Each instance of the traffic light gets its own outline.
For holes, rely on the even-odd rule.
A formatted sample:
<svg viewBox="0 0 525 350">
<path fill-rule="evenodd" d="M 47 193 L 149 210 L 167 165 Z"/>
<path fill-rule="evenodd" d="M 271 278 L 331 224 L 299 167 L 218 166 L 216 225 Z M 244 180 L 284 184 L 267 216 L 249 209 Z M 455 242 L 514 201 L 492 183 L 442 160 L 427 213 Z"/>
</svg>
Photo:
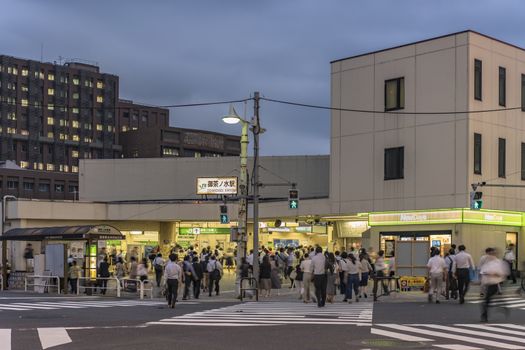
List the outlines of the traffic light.
<svg viewBox="0 0 525 350">
<path fill-rule="evenodd" d="M 299 201 L 298 190 L 296 189 L 290 189 L 289 192 L 289 199 L 288 197 L 289 203 L 289 209 L 298 209 L 299 205 Z"/>
<path fill-rule="evenodd" d="M 471 191 L 470 194 L 470 209 L 473 210 L 477 210 L 481 209 L 483 204 L 482 197 L 483 193 L 478 191 Z"/>
<path fill-rule="evenodd" d="M 226 224 L 230 223 L 229 217 L 228 214 L 228 209 L 227 205 L 221 205 L 220 208 L 220 223 L 222 224 Z"/>
</svg>

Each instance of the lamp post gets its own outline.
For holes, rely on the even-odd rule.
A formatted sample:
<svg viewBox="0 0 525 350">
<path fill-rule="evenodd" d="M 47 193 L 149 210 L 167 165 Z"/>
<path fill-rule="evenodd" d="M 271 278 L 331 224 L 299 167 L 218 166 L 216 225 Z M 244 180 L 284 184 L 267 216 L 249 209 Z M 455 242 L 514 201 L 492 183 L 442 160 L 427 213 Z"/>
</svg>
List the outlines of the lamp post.
<svg viewBox="0 0 525 350">
<path fill-rule="evenodd" d="M 7 240 L 2 240 L 2 272 L 1 270 L 2 277 L 3 289 L 7 288 Z M 6 207 L 8 199 L 15 200 L 18 198 L 11 195 L 4 195 L 2 198 L 2 208 L 1 217 L 2 215 L 1 224 L 2 224 L 1 231 L 1 235 L 3 235 L 5 231 L 6 215 L 7 212 Z"/>
<path fill-rule="evenodd" d="M 259 135 L 262 131 L 259 121 L 259 92 L 254 92 L 254 116 L 250 122 L 242 118 L 236 113 L 234 108 L 231 105 L 229 115 L 222 118 L 225 123 L 230 124 L 236 124 L 240 122 L 242 125 L 240 163 L 240 182 L 239 212 L 238 219 L 239 233 L 242 238 L 247 237 L 247 222 L 246 218 L 247 208 L 248 179 L 247 172 L 247 157 L 248 135 L 248 129 L 250 126 L 254 136 L 254 154 L 253 193 L 253 277 L 258 281 L 259 271 L 259 239 L 258 235 L 259 225 L 258 207 L 259 201 L 258 195 L 259 189 L 259 174 L 258 170 L 259 164 Z M 244 247 L 244 238 L 238 241 L 236 261 L 239 267 Z M 240 270 L 237 268 L 236 287 L 236 291 L 240 296 Z"/>
</svg>

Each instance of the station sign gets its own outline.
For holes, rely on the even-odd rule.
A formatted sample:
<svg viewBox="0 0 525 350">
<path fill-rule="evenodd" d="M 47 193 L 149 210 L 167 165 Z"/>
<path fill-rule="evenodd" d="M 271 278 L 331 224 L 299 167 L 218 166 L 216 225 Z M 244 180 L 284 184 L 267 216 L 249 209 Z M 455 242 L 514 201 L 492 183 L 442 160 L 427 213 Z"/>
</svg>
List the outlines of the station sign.
<svg viewBox="0 0 525 350">
<path fill-rule="evenodd" d="M 189 235 L 210 234 L 230 234 L 230 229 L 229 227 L 225 228 L 221 227 L 210 227 L 206 228 L 196 227 L 183 227 L 179 228 L 179 234 L 182 235 Z"/>
<path fill-rule="evenodd" d="M 369 226 L 403 225 L 410 224 L 425 224 L 448 223 L 462 223 L 462 209 L 457 210 L 452 210 L 412 212 L 373 213 L 369 214 Z"/>
<path fill-rule="evenodd" d="M 238 177 L 198 177 L 197 180 L 197 195 L 236 195 L 238 186 Z"/>
</svg>

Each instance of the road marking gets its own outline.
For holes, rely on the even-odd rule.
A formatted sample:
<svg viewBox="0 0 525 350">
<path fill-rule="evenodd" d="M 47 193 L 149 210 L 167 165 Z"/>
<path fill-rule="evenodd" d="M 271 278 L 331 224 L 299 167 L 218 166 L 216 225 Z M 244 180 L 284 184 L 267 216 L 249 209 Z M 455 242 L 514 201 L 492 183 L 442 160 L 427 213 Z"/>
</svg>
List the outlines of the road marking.
<svg viewBox="0 0 525 350">
<path fill-rule="evenodd" d="M 67 332 L 66 328 L 38 328 L 37 330 L 43 350 L 56 346 L 71 343 L 72 341 Z"/>
<path fill-rule="evenodd" d="M 462 329 L 458 331 L 459 328 L 447 326 L 434 324 L 430 326 L 435 329 L 438 329 L 446 331 L 455 332 L 459 332 L 463 334 L 473 335 L 481 337 L 495 338 L 499 340 L 504 340 L 522 343 L 525 343 L 525 338 L 521 338 L 499 334 L 492 334 L 490 333 L 471 330 L 466 329 Z M 417 324 L 413 325 L 416 326 L 421 326 L 425 327 L 427 325 Z"/>
<path fill-rule="evenodd" d="M 505 301 L 522 300 L 524 300 L 518 297 L 507 297 L 505 298 L 493 298 L 492 301 L 494 302 Z M 478 299 L 468 300 L 467 303 L 477 304 L 485 302 L 485 298 L 482 298 Z"/>
<path fill-rule="evenodd" d="M 482 348 L 467 346 L 459 344 L 449 344 L 445 345 L 434 345 L 432 346 L 451 350 L 483 350 Z"/>
<path fill-rule="evenodd" d="M 11 350 L 11 329 L 0 329 L 0 350 Z"/>
<path fill-rule="evenodd" d="M 495 341 L 476 338 L 459 335 L 448 332 L 441 332 L 424 329 L 420 329 L 415 327 L 403 325 L 391 324 L 378 324 L 377 326 L 385 327 L 405 332 L 409 332 L 418 334 L 422 334 L 428 336 L 434 336 L 441 337 L 447 339 L 452 339 L 461 341 L 469 343 L 478 344 L 488 346 L 495 348 L 513 349 L 516 350 L 521 349 L 525 349 L 521 346 L 515 345 Z M 429 328 L 435 327 L 439 329 L 439 325 L 433 324 L 427 324 L 423 326 Z M 463 329 L 448 327 L 453 329 L 454 332 L 463 332 Z"/>
<path fill-rule="evenodd" d="M 116 300 L 112 301 L 98 300 L 76 301 L 59 301 L 55 302 L 50 301 L 30 303 L 23 302 L 4 304 L 0 304 L 0 310 L 7 311 L 51 310 L 64 309 L 98 308 L 121 307 L 144 306 L 155 306 L 164 305 L 166 302 L 131 300 Z"/>
<path fill-rule="evenodd" d="M 490 325 L 485 325 L 465 324 L 458 324 L 458 326 L 473 328 L 489 331 L 502 332 L 508 334 L 518 335 L 525 336 L 525 332 L 516 331 L 498 328 Z"/>
<path fill-rule="evenodd" d="M 398 339 L 411 342 L 411 341 L 415 342 L 426 341 L 435 341 L 432 339 L 418 337 L 400 333 L 393 332 L 375 328 L 371 328 L 371 334 L 381 335 L 384 336 Z"/>
</svg>

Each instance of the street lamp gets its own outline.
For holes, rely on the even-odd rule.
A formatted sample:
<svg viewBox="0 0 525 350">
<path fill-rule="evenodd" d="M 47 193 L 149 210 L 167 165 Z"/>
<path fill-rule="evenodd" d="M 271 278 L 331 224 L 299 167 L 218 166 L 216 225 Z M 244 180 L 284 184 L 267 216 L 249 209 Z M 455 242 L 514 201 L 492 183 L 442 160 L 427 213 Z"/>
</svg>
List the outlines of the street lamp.
<svg viewBox="0 0 525 350">
<path fill-rule="evenodd" d="M 259 236 L 258 238 L 259 222 L 258 208 L 259 200 L 259 173 L 258 169 L 259 165 L 259 135 L 262 131 L 259 120 L 259 92 L 255 92 L 253 100 L 254 102 L 254 116 L 251 122 L 244 119 L 239 116 L 232 105 L 230 105 L 229 115 L 222 117 L 223 122 L 230 124 L 237 124 L 240 122 L 242 126 L 241 138 L 240 167 L 240 177 L 239 186 L 240 190 L 238 223 L 240 236 L 244 238 L 247 234 L 247 223 L 246 216 L 247 210 L 248 178 L 247 174 L 248 130 L 250 126 L 254 136 L 254 153 L 253 190 L 253 277 L 258 281 L 259 271 L 259 257 L 258 253 L 259 247 Z M 241 238 L 238 242 L 236 262 L 239 268 L 242 255 L 244 241 Z M 237 268 L 236 286 L 237 292 L 240 296 L 240 270 Z"/>
</svg>

